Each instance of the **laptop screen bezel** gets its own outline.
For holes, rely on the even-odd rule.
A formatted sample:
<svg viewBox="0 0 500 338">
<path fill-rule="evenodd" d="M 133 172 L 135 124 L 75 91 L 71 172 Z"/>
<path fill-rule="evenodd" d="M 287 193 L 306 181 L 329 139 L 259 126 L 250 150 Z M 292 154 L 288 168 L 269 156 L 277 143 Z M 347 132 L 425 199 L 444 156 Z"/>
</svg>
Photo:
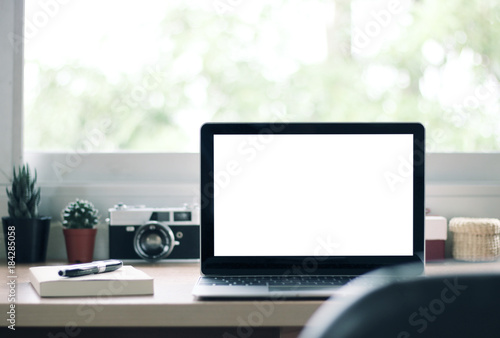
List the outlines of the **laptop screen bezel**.
<svg viewBox="0 0 500 338">
<path fill-rule="evenodd" d="M 201 173 L 200 177 L 201 191 L 200 201 L 201 211 L 201 274 L 210 276 L 225 275 L 295 275 L 312 274 L 316 275 L 349 274 L 357 275 L 388 266 L 410 263 L 421 265 L 422 269 L 424 264 L 425 186 L 425 128 L 419 123 L 207 123 L 202 126 L 200 137 L 200 165 Z M 361 256 L 323 257 L 319 259 L 314 256 L 280 256 L 270 257 L 240 256 L 234 257 L 214 255 L 214 140 L 214 135 L 239 135 L 242 134 L 256 135 L 263 134 L 409 134 L 413 135 L 413 256 Z"/>
</svg>

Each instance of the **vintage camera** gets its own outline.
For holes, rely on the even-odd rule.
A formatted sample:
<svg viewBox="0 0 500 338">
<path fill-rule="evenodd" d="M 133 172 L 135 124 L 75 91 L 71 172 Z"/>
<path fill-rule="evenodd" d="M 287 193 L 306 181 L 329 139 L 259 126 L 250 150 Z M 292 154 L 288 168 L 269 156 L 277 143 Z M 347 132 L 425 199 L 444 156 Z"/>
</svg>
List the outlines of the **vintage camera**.
<svg viewBox="0 0 500 338">
<path fill-rule="evenodd" d="M 111 259 L 144 259 L 150 261 L 165 259 L 173 260 L 200 259 L 200 234 L 199 209 L 187 207 L 177 208 L 149 208 L 142 206 L 130 206 L 119 204 L 109 210 L 109 251 Z"/>
</svg>

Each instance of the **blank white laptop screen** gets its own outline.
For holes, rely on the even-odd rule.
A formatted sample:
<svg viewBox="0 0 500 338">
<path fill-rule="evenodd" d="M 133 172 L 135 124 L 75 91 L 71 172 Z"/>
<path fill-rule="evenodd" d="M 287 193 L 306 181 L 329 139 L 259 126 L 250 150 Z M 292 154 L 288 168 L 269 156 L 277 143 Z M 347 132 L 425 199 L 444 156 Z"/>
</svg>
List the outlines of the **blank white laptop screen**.
<svg viewBox="0 0 500 338">
<path fill-rule="evenodd" d="M 268 134 L 246 135 L 214 135 L 214 256 L 413 256 L 413 138 L 412 134 L 312 135 Z"/>
</svg>

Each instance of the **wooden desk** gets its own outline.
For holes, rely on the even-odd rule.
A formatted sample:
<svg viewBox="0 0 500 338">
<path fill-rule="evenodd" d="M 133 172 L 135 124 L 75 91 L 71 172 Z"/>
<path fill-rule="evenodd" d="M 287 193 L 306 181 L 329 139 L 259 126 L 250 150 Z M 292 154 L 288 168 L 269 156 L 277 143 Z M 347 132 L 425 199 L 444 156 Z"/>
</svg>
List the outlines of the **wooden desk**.
<svg viewBox="0 0 500 338">
<path fill-rule="evenodd" d="M 269 301 L 265 300 L 255 301 L 232 300 L 214 301 L 198 301 L 191 294 L 191 290 L 199 275 L 199 263 L 160 263 L 154 264 L 134 263 L 134 266 L 154 277 L 155 294 L 150 296 L 55 298 L 40 298 L 29 282 L 27 265 L 17 265 L 15 313 L 16 336 L 23 332 L 27 336 L 38 336 L 63 338 L 68 337 L 107 337 L 111 334 L 121 337 L 153 336 L 186 337 L 221 337 L 225 338 L 242 337 L 296 337 L 311 316 L 323 302 L 319 300 L 298 301 L 292 300 Z M 425 272 L 430 275 L 459 272 L 500 271 L 500 262 L 484 263 L 463 263 L 450 262 L 428 264 Z M 9 275 L 5 263 L 1 263 L 0 273 L 4 281 L 0 287 L 0 312 L 3 319 L 0 333 L 6 331 L 9 306 L 8 298 L 9 286 L 5 282 Z"/>
</svg>

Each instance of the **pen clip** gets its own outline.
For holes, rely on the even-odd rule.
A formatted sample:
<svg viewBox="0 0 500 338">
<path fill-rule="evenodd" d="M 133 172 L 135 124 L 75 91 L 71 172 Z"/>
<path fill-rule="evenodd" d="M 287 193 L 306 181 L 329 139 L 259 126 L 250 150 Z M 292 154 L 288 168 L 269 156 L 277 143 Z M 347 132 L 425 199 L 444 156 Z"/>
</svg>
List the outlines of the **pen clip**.
<svg viewBox="0 0 500 338">
<path fill-rule="evenodd" d="M 101 273 L 106 271 L 106 264 L 103 262 L 96 262 L 97 270 L 98 268 L 98 273 Z"/>
</svg>

